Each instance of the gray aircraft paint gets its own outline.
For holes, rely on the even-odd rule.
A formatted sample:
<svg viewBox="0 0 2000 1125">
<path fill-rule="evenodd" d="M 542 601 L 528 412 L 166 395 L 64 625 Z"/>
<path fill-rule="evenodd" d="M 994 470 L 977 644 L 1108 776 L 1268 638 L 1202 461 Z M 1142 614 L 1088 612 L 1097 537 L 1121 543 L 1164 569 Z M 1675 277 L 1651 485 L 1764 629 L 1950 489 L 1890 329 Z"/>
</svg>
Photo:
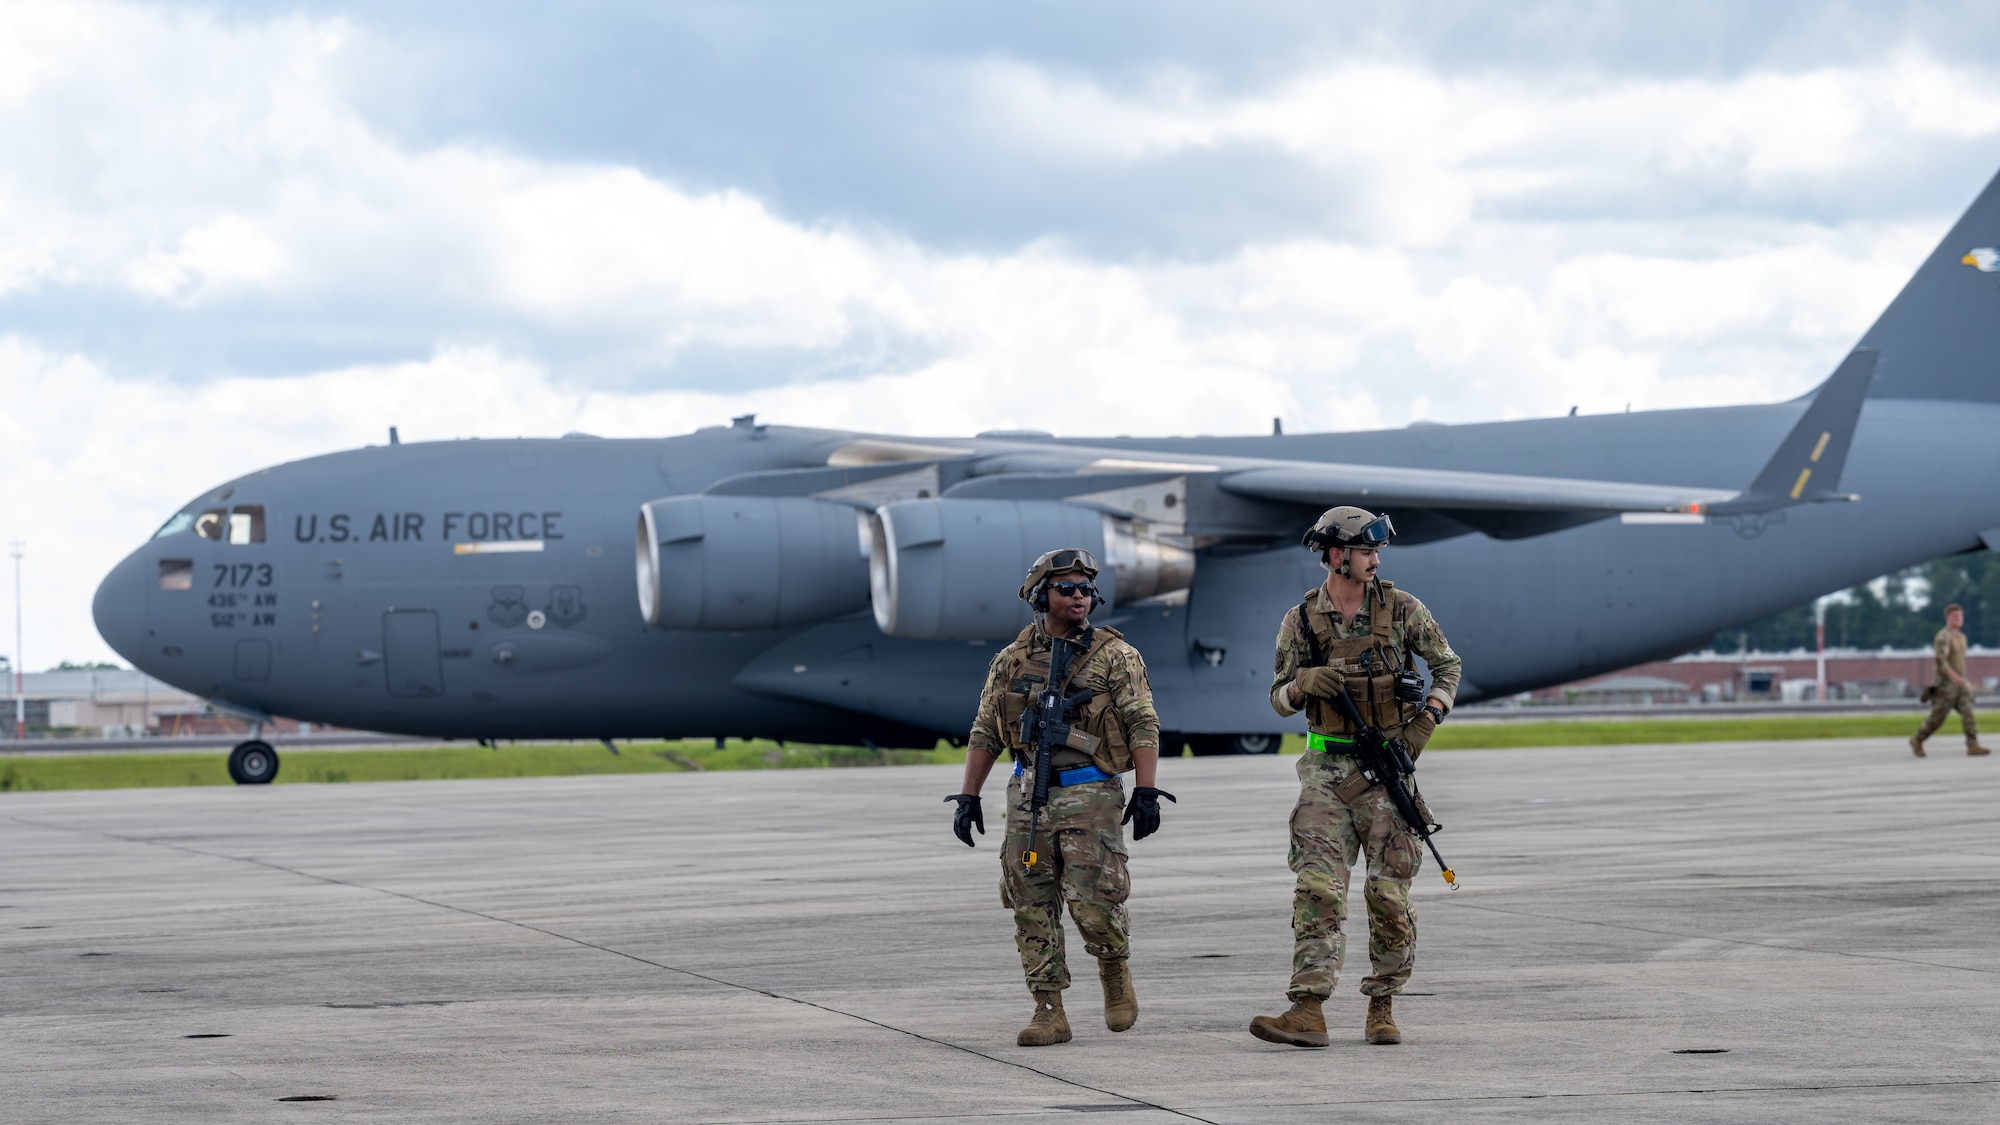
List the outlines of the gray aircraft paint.
<svg viewBox="0 0 2000 1125">
<path fill-rule="evenodd" d="M 647 625 L 636 596 L 632 528 L 642 504 L 728 482 L 728 494 L 808 493 L 889 470 L 828 474 L 831 452 L 862 438 L 972 452 L 1016 473 L 963 479 L 964 459 L 942 455 L 946 496 L 1075 494 L 1063 475 L 1083 448 L 1136 459 L 1233 458 L 1462 471 L 1737 492 L 1759 476 L 1813 399 L 1780 404 L 1316 435 L 1145 439 L 901 438 L 740 423 L 661 440 L 557 439 L 401 444 L 350 451 L 273 467 L 212 490 L 183 511 L 259 503 L 267 514 L 264 543 L 233 545 L 179 531 L 144 544 L 105 578 L 94 605 L 99 632 L 134 665 L 176 686 L 239 708 L 358 728 L 467 738 L 737 736 L 914 745 L 965 734 L 989 655 L 1007 636 L 919 642 L 885 635 L 868 612 L 777 630 L 689 631 Z M 1428 603 L 1466 663 L 1461 701 L 1509 694 L 1686 650 L 1721 629 L 1922 560 L 1978 548 L 2000 518 L 2000 274 L 1973 252 L 2000 245 L 2000 178 L 1995 178 L 1864 338 L 1879 357 L 1837 486 L 1855 502 L 1779 504 L 1690 524 L 1631 524 L 1614 517 L 1556 531 L 1506 540 L 1463 530 L 1415 508 L 1390 508 L 1409 536 L 1383 555 L 1383 574 Z M 1291 730 L 1267 705 L 1270 648 L 1280 614 L 1323 576 L 1296 536 L 1320 507 L 1369 499 L 1333 493 L 1310 505 L 1229 496 L 1194 479 L 1187 500 L 1230 533 L 1201 549 L 1185 603 L 1108 607 L 1097 620 L 1117 625 L 1146 656 L 1164 726 L 1190 734 Z M 161 568 L 169 558 L 193 562 L 191 589 L 162 589 Z M 1531 526 L 1484 524 L 1510 535 Z"/>
</svg>

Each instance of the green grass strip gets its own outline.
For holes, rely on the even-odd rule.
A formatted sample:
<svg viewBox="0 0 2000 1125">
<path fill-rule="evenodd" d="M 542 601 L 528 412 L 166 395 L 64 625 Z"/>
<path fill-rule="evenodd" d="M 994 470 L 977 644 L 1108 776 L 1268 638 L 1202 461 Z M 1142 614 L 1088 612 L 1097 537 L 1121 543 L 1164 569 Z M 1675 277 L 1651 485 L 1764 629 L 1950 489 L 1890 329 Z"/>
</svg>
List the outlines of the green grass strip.
<svg viewBox="0 0 2000 1125">
<path fill-rule="evenodd" d="M 597 743 L 505 745 L 493 750 L 468 744 L 379 750 L 288 750 L 280 745 L 281 767 L 276 784 L 560 776 L 760 769 L 864 767 L 962 762 L 964 751 L 942 744 L 932 750 L 891 750 L 731 740 L 720 750 L 707 740 L 624 744 L 615 757 Z M 1432 750 L 1909 736 L 1922 716 L 1914 710 L 1906 714 L 1773 716 L 1744 718 L 1445 723 L 1429 746 Z M 0 792 L 76 789 L 229 785 L 225 749 L 204 752 L 163 754 L 88 754 L 0 759 Z M 1935 736 L 1934 743 L 1948 746 L 1961 738 L 1955 717 Z M 1304 735 L 1287 735 L 1282 749 L 1289 754 L 1305 752 Z M 1981 722 L 2000 725 L 2000 715 L 1981 715 Z"/>
<path fill-rule="evenodd" d="M 280 745 L 280 772 L 274 784 L 560 776 L 792 768 L 857 767 L 960 762 L 964 752 L 943 745 L 933 750 L 887 750 L 732 740 L 719 750 L 712 741 L 623 743 L 615 756 L 598 743 L 502 745 L 496 749 L 458 745 L 382 750 L 289 750 Z M 163 754 L 87 754 L 45 757 L 11 757 L 0 761 L 0 792 L 70 789 L 231 785 L 226 768 L 227 749 L 206 752 Z"/>
</svg>

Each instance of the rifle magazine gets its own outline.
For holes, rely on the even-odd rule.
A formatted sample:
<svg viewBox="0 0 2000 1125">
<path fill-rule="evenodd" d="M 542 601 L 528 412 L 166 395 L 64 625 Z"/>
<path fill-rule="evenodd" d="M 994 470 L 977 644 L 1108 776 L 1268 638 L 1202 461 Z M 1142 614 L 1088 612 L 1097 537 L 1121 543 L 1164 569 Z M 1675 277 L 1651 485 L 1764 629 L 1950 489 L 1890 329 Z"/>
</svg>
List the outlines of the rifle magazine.
<svg viewBox="0 0 2000 1125">
<path fill-rule="evenodd" d="M 1351 804 L 1375 784 L 1366 775 L 1357 771 L 1335 785 L 1332 795 L 1344 804 Z"/>
</svg>

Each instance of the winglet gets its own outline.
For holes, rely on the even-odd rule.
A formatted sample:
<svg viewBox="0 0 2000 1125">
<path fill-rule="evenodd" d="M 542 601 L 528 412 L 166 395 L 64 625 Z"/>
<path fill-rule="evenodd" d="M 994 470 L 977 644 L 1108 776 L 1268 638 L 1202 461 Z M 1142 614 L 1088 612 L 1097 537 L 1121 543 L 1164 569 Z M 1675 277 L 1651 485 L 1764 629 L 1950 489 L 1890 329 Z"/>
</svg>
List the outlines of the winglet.
<svg viewBox="0 0 2000 1125">
<path fill-rule="evenodd" d="M 1795 504 L 1854 499 L 1836 491 L 1879 355 L 1875 349 L 1855 348 L 1817 392 L 1811 404 L 1745 492 L 1738 497 L 1712 506 L 1714 514 L 1764 512 Z"/>
</svg>

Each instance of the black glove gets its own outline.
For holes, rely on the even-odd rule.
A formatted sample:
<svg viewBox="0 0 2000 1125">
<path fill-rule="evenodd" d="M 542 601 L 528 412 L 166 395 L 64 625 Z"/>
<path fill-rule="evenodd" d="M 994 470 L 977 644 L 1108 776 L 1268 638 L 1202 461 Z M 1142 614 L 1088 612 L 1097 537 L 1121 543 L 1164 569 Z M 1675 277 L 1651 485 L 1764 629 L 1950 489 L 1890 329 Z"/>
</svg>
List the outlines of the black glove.
<svg viewBox="0 0 2000 1125">
<path fill-rule="evenodd" d="M 1120 824 L 1134 823 L 1133 836 L 1135 840 L 1143 839 L 1159 830 L 1161 821 L 1161 811 L 1157 800 L 1162 797 L 1177 804 L 1177 799 L 1170 793 L 1154 787 L 1140 786 L 1135 788 Z"/>
<path fill-rule="evenodd" d="M 969 847 L 975 846 L 972 836 L 972 829 L 976 826 L 981 835 L 985 833 L 980 796 L 968 794 L 955 794 L 944 798 L 946 803 L 956 802 L 958 806 L 954 816 L 953 829 L 955 835 Z M 1154 819 L 1157 823 L 1157 812 Z"/>
</svg>

